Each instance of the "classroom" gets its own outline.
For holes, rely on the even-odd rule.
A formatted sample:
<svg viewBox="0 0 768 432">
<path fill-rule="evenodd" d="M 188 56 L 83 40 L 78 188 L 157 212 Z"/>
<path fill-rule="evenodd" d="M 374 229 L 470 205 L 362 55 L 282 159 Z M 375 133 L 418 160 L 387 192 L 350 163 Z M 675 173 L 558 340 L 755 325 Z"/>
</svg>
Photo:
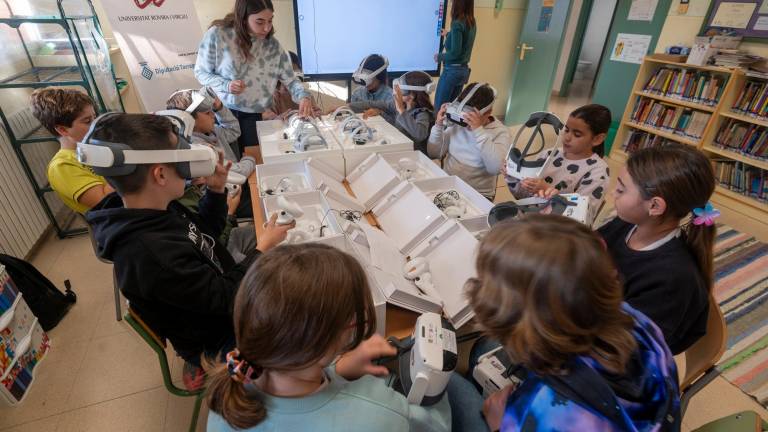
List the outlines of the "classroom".
<svg viewBox="0 0 768 432">
<path fill-rule="evenodd" d="M 497 432 L 666 431 L 717 432 L 768 431 L 768 0 L 3 0 L 0 4 L 0 356 L 0 432 L 341 431 Z"/>
</svg>

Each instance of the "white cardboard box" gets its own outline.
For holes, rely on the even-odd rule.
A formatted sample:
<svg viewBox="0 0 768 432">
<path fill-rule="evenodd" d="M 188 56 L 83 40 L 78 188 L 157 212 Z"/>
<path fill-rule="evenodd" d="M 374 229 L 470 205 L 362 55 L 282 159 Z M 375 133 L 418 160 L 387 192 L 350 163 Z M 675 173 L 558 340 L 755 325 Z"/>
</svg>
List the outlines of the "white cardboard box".
<svg viewBox="0 0 768 432">
<path fill-rule="evenodd" d="M 423 180 L 441 177 L 446 177 L 449 175 L 444 171 L 435 163 L 420 151 L 407 151 L 401 152 L 382 153 L 381 155 L 398 173 L 402 180 L 411 181 Z"/>
<path fill-rule="evenodd" d="M 316 190 L 306 160 L 256 165 L 256 177 L 258 181 L 260 196 L 277 195 L 284 193 L 291 193 L 306 192 Z M 284 192 L 280 192 L 280 189 L 287 189 Z"/>
<path fill-rule="evenodd" d="M 346 178 L 349 185 L 358 201 L 364 205 L 366 211 L 370 210 L 387 192 L 391 190 L 401 182 L 396 171 L 379 155 L 374 153 L 370 155 L 350 172 L 348 174 Z"/>
<path fill-rule="evenodd" d="M 287 199 L 299 205 L 305 214 L 296 219 L 296 227 L 290 231 L 286 243 L 300 243 L 308 241 L 316 241 L 321 238 L 344 235 L 342 229 L 335 215 L 325 197 L 320 191 L 310 191 L 312 192 L 299 193 L 286 196 Z M 268 196 L 263 198 L 263 205 L 265 212 L 265 220 L 269 220 L 270 215 L 280 211 L 277 202 L 278 196 Z"/>
<path fill-rule="evenodd" d="M 478 220 L 485 221 L 487 226 L 487 216 L 494 204 L 488 200 L 465 182 L 456 176 L 449 176 L 417 181 L 412 182 L 418 188 L 434 203 L 435 198 L 438 194 L 450 191 L 455 191 L 459 194 L 461 202 L 465 207 L 465 214 L 454 218 L 462 222 Z"/>
</svg>

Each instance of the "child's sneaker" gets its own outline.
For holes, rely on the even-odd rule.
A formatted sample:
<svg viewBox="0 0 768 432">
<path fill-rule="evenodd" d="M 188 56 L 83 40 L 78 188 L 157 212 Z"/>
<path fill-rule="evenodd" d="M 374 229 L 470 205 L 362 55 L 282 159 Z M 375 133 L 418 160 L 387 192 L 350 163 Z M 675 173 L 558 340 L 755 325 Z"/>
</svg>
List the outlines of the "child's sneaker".
<svg viewBox="0 0 768 432">
<path fill-rule="evenodd" d="M 183 383 L 186 389 L 190 391 L 198 390 L 202 388 L 205 382 L 205 371 L 200 367 L 192 364 L 188 362 L 185 362 L 183 367 L 182 376 Z"/>
</svg>

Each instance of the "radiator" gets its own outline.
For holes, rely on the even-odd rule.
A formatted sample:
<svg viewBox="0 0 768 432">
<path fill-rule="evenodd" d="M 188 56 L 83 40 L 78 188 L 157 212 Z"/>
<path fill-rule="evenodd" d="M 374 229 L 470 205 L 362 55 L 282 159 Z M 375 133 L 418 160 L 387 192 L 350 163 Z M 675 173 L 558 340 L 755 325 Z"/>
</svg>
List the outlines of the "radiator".
<svg viewBox="0 0 768 432">
<path fill-rule="evenodd" d="M 46 231 L 50 223 L 14 150 L 4 126 L 0 123 L 0 252 L 21 258 L 26 257 L 36 243 Z M 48 162 L 58 149 L 58 142 L 25 144 L 23 149 L 30 167 L 39 186 L 47 186 L 46 169 Z M 33 117 L 28 107 L 8 116 L 8 120 L 16 136 L 23 137 L 40 128 L 39 122 Z M 46 193 L 46 199 L 54 214 L 62 212 L 63 204 L 54 193 Z"/>
</svg>

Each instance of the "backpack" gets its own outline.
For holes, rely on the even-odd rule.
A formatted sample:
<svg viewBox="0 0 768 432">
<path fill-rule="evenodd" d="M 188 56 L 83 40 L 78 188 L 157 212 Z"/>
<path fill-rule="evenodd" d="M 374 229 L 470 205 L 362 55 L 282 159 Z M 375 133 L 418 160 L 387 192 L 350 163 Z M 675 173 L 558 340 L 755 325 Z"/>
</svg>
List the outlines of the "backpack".
<svg viewBox="0 0 768 432">
<path fill-rule="evenodd" d="M 8 255 L 0 254 L 0 264 L 4 265 L 8 274 L 16 286 L 23 295 L 24 300 L 37 318 L 43 330 L 48 331 L 54 328 L 76 302 L 76 294 L 72 291 L 69 280 L 64 281 L 65 293 L 61 292 L 56 286 L 29 263 Z"/>
</svg>

